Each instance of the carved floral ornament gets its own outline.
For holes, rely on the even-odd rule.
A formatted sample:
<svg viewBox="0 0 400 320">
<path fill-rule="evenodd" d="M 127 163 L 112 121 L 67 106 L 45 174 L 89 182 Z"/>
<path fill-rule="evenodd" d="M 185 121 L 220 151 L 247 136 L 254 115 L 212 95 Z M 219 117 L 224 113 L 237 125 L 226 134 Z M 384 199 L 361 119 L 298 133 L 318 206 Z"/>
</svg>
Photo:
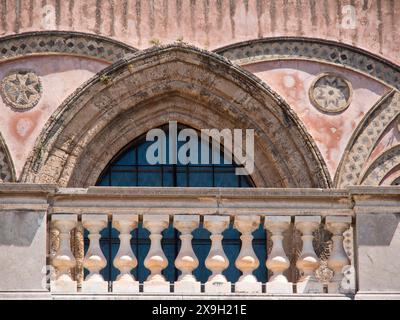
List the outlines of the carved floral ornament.
<svg viewBox="0 0 400 320">
<path fill-rule="evenodd" d="M 324 73 L 317 76 L 317 77 L 311 85 L 309 93 L 310 99 L 314 106 L 318 108 L 321 111 L 329 113 L 335 113 L 343 111 L 348 107 L 351 101 L 352 95 L 352 88 L 350 82 L 341 76 L 331 73 Z"/>
<path fill-rule="evenodd" d="M 29 109 L 35 106 L 39 101 L 42 95 L 42 87 L 40 79 L 38 75 L 34 71 L 26 69 L 11 70 L 1 81 L 1 92 L 4 102 L 11 107 L 16 109 L 21 110 Z"/>
</svg>

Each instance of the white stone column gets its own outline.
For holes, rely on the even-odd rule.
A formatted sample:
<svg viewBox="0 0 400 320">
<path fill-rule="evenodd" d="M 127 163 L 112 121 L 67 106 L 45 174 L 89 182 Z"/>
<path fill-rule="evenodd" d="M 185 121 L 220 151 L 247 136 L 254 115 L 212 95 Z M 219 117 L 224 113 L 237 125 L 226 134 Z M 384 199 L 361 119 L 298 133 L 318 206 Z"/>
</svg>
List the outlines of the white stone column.
<svg viewBox="0 0 400 320">
<path fill-rule="evenodd" d="M 138 219 L 138 215 L 128 214 L 114 214 L 112 217 L 112 226 L 119 231 L 120 247 L 113 261 L 114 266 L 119 269 L 120 273 L 117 277 L 116 281 L 113 282 L 113 292 L 118 293 L 135 293 L 139 292 L 139 282 L 135 280 L 134 276 L 131 274 L 131 270 L 137 266 L 137 260 L 132 250 L 130 242 L 131 238 L 131 231 L 137 227 Z"/>
<path fill-rule="evenodd" d="M 313 233 L 319 226 L 321 222 L 320 216 L 295 216 L 295 226 L 302 234 L 301 238 L 303 243 L 302 251 L 296 263 L 297 268 L 300 270 L 301 277 L 296 285 L 297 293 L 323 293 L 323 285 L 316 279 L 315 274 L 316 269 L 320 266 L 320 261 L 315 252 L 313 246 Z"/>
<path fill-rule="evenodd" d="M 210 237 L 212 242 L 210 251 L 205 261 L 206 266 L 212 273 L 205 285 L 205 293 L 231 293 L 231 284 L 222 273 L 229 265 L 229 261 L 223 250 L 222 243 L 223 237 L 221 233 L 227 228 L 228 228 L 230 219 L 229 216 L 220 216 L 206 215 L 204 218 L 204 227 L 212 233 Z"/>
<path fill-rule="evenodd" d="M 161 273 L 168 265 L 168 261 L 161 247 L 161 241 L 162 237 L 161 232 L 169 226 L 169 215 L 143 215 L 143 226 L 150 231 L 150 236 L 151 244 L 150 249 L 144 261 L 144 266 L 152 272 L 148 277 L 143 286 L 144 292 L 161 293 L 170 293 L 170 284 Z"/>
<path fill-rule="evenodd" d="M 72 293 L 77 292 L 77 282 L 72 279 L 71 274 L 71 269 L 75 267 L 76 263 L 75 257 L 72 254 L 70 242 L 72 229 L 76 228 L 77 222 L 77 214 L 55 214 L 51 216 L 52 226 L 59 231 L 59 247 L 52 261 L 52 265 L 56 268 L 57 272 L 56 280 L 50 282 L 51 292 L 64 293 Z"/>
<path fill-rule="evenodd" d="M 266 267 L 273 272 L 273 276 L 269 280 L 266 285 L 266 292 L 273 294 L 288 294 L 293 293 L 293 286 L 291 282 L 288 282 L 287 277 L 282 273 L 289 268 L 290 262 L 283 249 L 283 232 L 289 228 L 291 221 L 291 216 L 267 216 L 265 219 L 265 228 L 271 232 L 272 248 L 266 262 Z"/>
<path fill-rule="evenodd" d="M 259 261 L 252 246 L 252 242 L 253 238 L 252 234 L 259 226 L 261 217 L 253 215 L 239 215 L 235 216 L 234 227 L 242 234 L 240 237 L 242 244 L 240 252 L 235 262 L 235 265 L 243 274 L 235 284 L 235 292 L 256 293 L 262 293 L 262 285 L 253 274 L 253 271 L 259 267 Z"/>
<path fill-rule="evenodd" d="M 88 237 L 90 241 L 88 250 L 85 256 L 83 263 L 84 268 L 88 269 L 89 273 L 86 277 L 82 284 L 82 292 L 87 293 L 101 293 L 108 292 L 108 282 L 104 280 L 103 276 L 99 272 L 106 267 L 107 261 L 100 247 L 100 239 L 101 237 L 100 232 L 107 227 L 107 215 L 87 214 L 82 214 L 82 221 L 83 227 L 89 231 Z"/>
<path fill-rule="evenodd" d="M 198 266 L 199 262 L 193 250 L 192 243 L 192 231 L 198 227 L 199 223 L 199 215 L 174 215 L 174 227 L 181 232 L 180 238 L 181 240 L 181 246 L 180 251 L 175 261 L 175 265 L 182 273 L 174 284 L 174 292 L 179 293 L 201 293 L 201 284 L 196 279 L 192 273 Z"/>
<path fill-rule="evenodd" d="M 341 282 L 344 276 L 343 271 L 344 267 L 350 264 L 349 260 L 343 246 L 343 233 L 350 227 L 351 221 L 351 216 L 328 216 L 326 219 L 326 223 L 325 225 L 326 229 L 332 233 L 332 240 L 333 244 L 331 253 L 329 258 L 327 262 L 328 267 L 335 273 L 331 281 L 328 285 L 328 293 L 340 293 Z"/>
</svg>

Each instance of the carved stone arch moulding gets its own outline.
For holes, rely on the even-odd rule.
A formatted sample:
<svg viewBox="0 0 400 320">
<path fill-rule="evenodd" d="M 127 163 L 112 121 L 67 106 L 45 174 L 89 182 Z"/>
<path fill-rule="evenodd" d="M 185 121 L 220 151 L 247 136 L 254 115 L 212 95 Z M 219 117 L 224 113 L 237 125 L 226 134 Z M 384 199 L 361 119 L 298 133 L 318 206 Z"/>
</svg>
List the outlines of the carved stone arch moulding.
<svg viewBox="0 0 400 320">
<path fill-rule="evenodd" d="M 385 186 L 396 185 L 400 185 L 400 162 L 399 164 L 392 168 L 381 181 L 380 185 Z"/>
<path fill-rule="evenodd" d="M 361 182 L 363 170 L 366 162 L 377 143 L 387 127 L 396 120 L 400 113 L 400 94 L 394 90 L 379 100 L 371 110 L 367 113 L 354 132 L 347 146 L 338 168 L 334 182 L 335 186 L 341 188 L 350 185 L 356 185 Z"/>
<path fill-rule="evenodd" d="M 0 135 L 0 183 L 3 182 L 12 182 L 16 181 L 15 176 L 15 172 L 12 160 L 7 147 L 3 138 L 1 134 Z"/>
<path fill-rule="evenodd" d="M 313 61 L 331 64 L 358 72 L 368 76 L 393 88 L 400 90 L 400 67 L 387 60 L 356 47 L 333 41 L 310 38 L 288 37 L 276 37 L 274 38 L 266 38 L 248 41 L 234 44 L 215 50 L 215 52 L 240 65 L 264 61 L 279 60 L 292 60 L 296 59 Z"/>
<path fill-rule="evenodd" d="M 174 120 L 198 129 L 206 128 L 255 129 L 255 170 L 252 177 L 256 185 L 262 187 L 313 187 L 328 188 L 331 184 L 325 164 L 314 143 L 295 114 L 282 98 L 256 77 L 218 55 L 183 44 L 175 44 L 147 49 L 125 57 L 104 70 L 91 79 L 67 99 L 50 118 L 39 137 L 22 173 L 21 180 L 25 182 L 43 182 L 56 183 L 62 186 L 84 186 L 93 185 L 104 168 L 116 153 L 128 143 L 148 130 Z"/>
<path fill-rule="evenodd" d="M 127 54 L 132 53 L 138 50 L 118 41 L 101 36 L 86 33 L 67 31 L 69 32 L 59 31 L 41 31 L 39 32 L 31 32 L 21 33 L 0 38 L 0 62 L 7 60 L 36 55 L 46 55 L 59 54 L 82 56 L 91 58 L 107 62 L 112 63 L 122 58 Z"/>
<path fill-rule="evenodd" d="M 395 145 L 382 153 L 367 169 L 360 179 L 358 184 L 365 185 L 373 185 L 375 186 L 380 185 L 388 173 L 394 168 L 400 164 L 400 145 Z"/>
</svg>

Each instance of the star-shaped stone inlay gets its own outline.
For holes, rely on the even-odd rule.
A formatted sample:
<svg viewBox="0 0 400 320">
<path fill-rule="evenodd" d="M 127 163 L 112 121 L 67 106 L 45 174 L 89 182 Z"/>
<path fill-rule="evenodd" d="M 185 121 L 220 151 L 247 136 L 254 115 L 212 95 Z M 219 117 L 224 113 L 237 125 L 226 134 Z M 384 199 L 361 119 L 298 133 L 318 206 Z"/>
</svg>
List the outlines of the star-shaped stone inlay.
<svg viewBox="0 0 400 320">
<path fill-rule="evenodd" d="M 34 107 L 38 102 L 41 97 L 42 93 L 42 88 L 40 80 L 38 76 L 33 71 L 29 70 L 14 70 L 7 74 L 3 79 L 1 83 L 1 92 L 5 103 L 16 109 L 28 109 Z"/>
<path fill-rule="evenodd" d="M 349 106 L 351 99 L 351 86 L 349 82 L 345 79 L 339 76 L 332 74 L 323 74 L 317 77 L 310 89 L 310 98 L 313 104 L 319 109 L 324 112 L 333 113 L 339 112 L 345 110 Z"/>
</svg>

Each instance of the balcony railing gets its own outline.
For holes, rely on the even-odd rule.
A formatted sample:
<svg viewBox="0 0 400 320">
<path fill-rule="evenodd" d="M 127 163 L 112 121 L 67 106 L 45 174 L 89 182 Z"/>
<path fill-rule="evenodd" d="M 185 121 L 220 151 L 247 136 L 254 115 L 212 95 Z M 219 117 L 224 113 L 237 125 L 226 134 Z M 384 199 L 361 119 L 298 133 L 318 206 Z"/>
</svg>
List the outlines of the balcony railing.
<svg viewBox="0 0 400 320">
<path fill-rule="evenodd" d="M 87 189 L 59 189 L 52 198 L 49 210 L 48 255 L 54 270 L 49 290 L 54 294 L 142 294 L 223 295 L 248 294 L 266 295 L 331 294 L 355 294 L 353 245 L 353 227 L 355 218 L 348 192 L 341 190 L 295 189 L 214 189 L 192 188 L 120 188 L 94 187 Z M 139 224 L 149 231 L 150 247 L 143 264 L 151 274 L 140 284 L 131 272 L 138 264 L 138 259 L 133 252 L 130 241 L 132 232 Z M 201 283 L 192 272 L 199 266 L 199 259 L 192 245 L 192 232 L 197 228 L 204 228 L 210 232 L 211 249 L 203 262 L 211 274 L 205 283 Z M 173 262 L 179 275 L 174 282 L 168 282 L 162 273 L 169 263 L 161 244 L 163 230 L 172 225 L 179 233 L 180 249 Z M 119 249 L 113 260 L 107 260 L 100 246 L 100 233 L 110 223 L 119 233 Z M 228 258 L 224 250 L 222 233 L 231 225 L 240 233 L 241 249 L 234 260 Z M 252 244 L 252 233 L 261 226 L 267 233 L 267 261 L 259 261 Z M 233 264 L 242 274 L 235 283 L 230 283 L 223 273 L 229 264 Z M 107 265 L 112 265 L 119 270 L 119 275 L 110 282 L 104 280 L 100 272 Z M 268 282 L 262 283 L 253 273 L 261 264 L 269 272 Z M 83 257 L 83 228 L 88 232 L 89 245 Z M 83 278 L 82 265 L 87 271 Z M 76 237 L 77 230 L 81 232 L 81 237 Z"/>
</svg>

